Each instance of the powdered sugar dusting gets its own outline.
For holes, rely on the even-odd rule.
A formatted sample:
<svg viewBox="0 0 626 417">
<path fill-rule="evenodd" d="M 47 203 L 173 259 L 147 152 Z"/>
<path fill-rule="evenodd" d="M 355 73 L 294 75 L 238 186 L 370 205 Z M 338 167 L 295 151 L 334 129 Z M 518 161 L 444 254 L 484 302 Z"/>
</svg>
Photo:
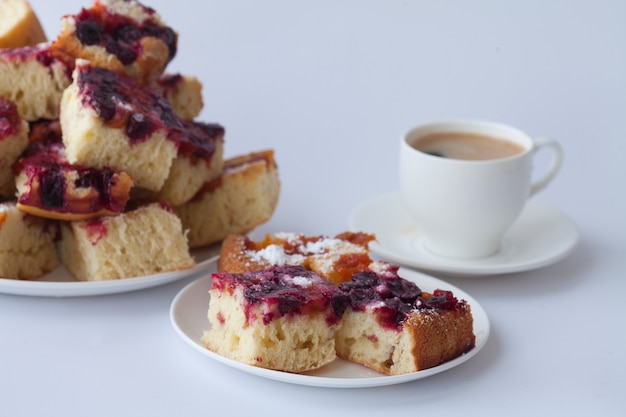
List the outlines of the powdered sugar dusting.
<svg viewBox="0 0 626 417">
<path fill-rule="evenodd" d="M 376 310 L 381 308 L 386 307 L 386 305 L 384 301 L 381 300 L 379 301 L 372 302 L 364 307 L 367 310 Z"/>
<path fill-rule="evenodd" d="M 359 245 L 343 239 L 326 237 L 308 238 L 299 233 L 289 232 L 278 232 L 272 236 L 280 243 L 269 244 L 263 249 L 246 251 L 245 255 L 251 263 L 280 266 L 289 265 L 307 265 L 323 275 L 330 275 L 335 269 L 343 254 L 367 253 L 367 249 Z"/>
<path fill-rule="evenodd" d="M 283 240 L 293 244 L 298 242 L 302 240 L 302 236 L 296 233 L 290 232 L 279 232 L 274 234 L 275 237 L 281 240 Z"/>
<path fill-rule="evenodd" d="M 343 241 L 338 239 L 330 238 L 324 238 L 316 241 L 311 242 L 307 242 L 305 245 L 301 245 L 299 249 L 305 254 L 317 254 L 324 253 L 337 248 Z"/>
<path fill-rule="evenodd" d="M 248 251 L 247 254 L 252 261 L 259 263 L 267 263 L 278 266 L 282 266 L 288 264 L 298 264 L 304 261 L 304 256 L 297 254 L 291 255 L 287 254 L 282 246 L 274 244 L 272 244 L 258 251 Z"/>
<path fill-rule="evenodd" d="M 385 277 L 392 278 L 397 275 L 398 267 L 389 263 L 385 261 L 375 261 L 370 264 L 369 268 L 373 271 L 380 275 Z"/>
<path fill-rule="evenodd" d="M 291 278 L 292 283 L 297 286 L 303 288 L 307 288 L 313 285 L 312 281 L 308 278 L 303 276 L 295 276 Z"/>
<path fill-rule="evenodd" d="M 324 274 L 330 274 L 334 269 L 342 254 L 366 253 L 367 251 L 360 246 L 349 242 L 338 239 L 326 239 L 318 245 L 312 247 L 320 250 L 312 254 L 311 262 L 316 266 L 316 268 Z"/>
</svg>

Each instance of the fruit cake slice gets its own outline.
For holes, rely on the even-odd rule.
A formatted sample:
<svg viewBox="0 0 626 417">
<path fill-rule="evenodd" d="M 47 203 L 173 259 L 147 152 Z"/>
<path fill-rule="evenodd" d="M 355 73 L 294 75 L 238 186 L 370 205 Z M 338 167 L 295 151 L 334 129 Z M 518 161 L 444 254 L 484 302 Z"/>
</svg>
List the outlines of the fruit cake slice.
<svg viewBox="0 0 626 417">
<path fill-rule="evenodd" d="M 267 235 L 264 240 L 254 241 L 246 235 L 230 235 L 223 242 L 218 266 L 219 270 L 231 272 L 241 272 L 265 268 L 270 265 L 300 265 L 315 272 L 335 284 L 351 280 L 353 273 L 367 269 L 372 261 L 369 255 L 368 243 L 375 239 L 374 235 L 361 232 L 344 232 L 333 237 L 323 236 L 308 236 L 298 233 L 281 232 Z"/>
<path fill-rule="evenodd" d="M 163 74 L 157 79 L 156 86 L 165 99 L 169 101 L 175 113 L 183 120 L 193 120 L 199 115 L 203 107 L 202 84 L 198 77 L 176 73 L 172 74 Z"/>
<path fill-rule="evenodd" d="M 333 361 L 336 357 L 334 335 L 340 325 L 341 314 L 346 307 L 347 299 L 336 287 L 316 274 L 299 266 L 280 266 L 243 274 L 217 273 L 212 274 L 212 285 L 208 316 L 211 328 L 203 334 L 202 341 L 205 347 L 221 355 L 250 365 L 289 372 L 303 372 L 319 368 Z"/>
<path fill-rule="evenodd" d="M 63 18 L 61 31 L 50 47 L 53 54 L 71 65 L 79 58 L 89 60 L 96 66 L 123 73 L 136 78 L 143 84 L 149 84 L 155 81 L 163 72 L 166 66 L 174 57 L 177 51 L 177 33 L 166 25 L 156 11 L 135 0 L 95 0 L 91 7 L 82 9 L 78 14 L 67 15 Z"/>
<path fill-rule="evenodd" d="M 199 192 L 188 202 L 175 208 L 182 221 L 185 228 L 189 230 L 188 236 L 191 247 L 200 247 L 223 240 L 230 234 L 246 234 L 271 218 L 277 205 L 280 189 L 278 173 L 273 151 L 265 150 L 227 159 L 224 163 L 222 175 L 216 179 L 205 183 Z"/>
<path fill-rule="evenodd" d="M 73 83 L 65 90 L 61 103 L 61 112 L 60 121 L 68 162 L 96 168 L 110 167 L 115 170 L 127 172 L 133 179 L 135 185 L 153 191 L 159 191 L 168 177 L 172 162 L 178 153 L 179 141 L 183 125 L 181 120 L 176 116 L 168 102 L 153 89 L 139 84 L 134 78 L 93 66 L 88 61 L 80 60 L 76 63 Z"/>
<path fill-rule="evenodd" d="M 97 169 L 68 163 L 65 157 L 65 149 L 63 143 L 48 140 L 32 142 L 13 166 L 18 200 L 17 206 L 21 211 L 47 218 L 65 220 L 83 220 L 108 215 L 115 215 L 123 212 L 129 199 L 129 192 L 133 183 L 131 177 L 124 172 L 117 172 L 109 168 Z"/>
<path fill-rule="evenodd" d="M 155 192 L 139 189 L 134 194 L 133 198 L 155 200 L 165 202 L 173 206 L 179 206 L 186 203 L 194 197 L 206 182 L 216 179 L 222 174 L 223 164 L 223 156 L 224 128 L 217 124 L 186 120 L 181 122 L 183 126 L 180 132 L 177 156 L 172 162 L 168 176 L 160 190 Z"/>
<path fill-rule="evenodd" d="M 158 203 L 152 203 L 116 216 L 103 217 L 96 219 L 61 223 L 61 237 L 58 245 L 61 261 L 77 280 L 88 281 L 97 281 L 123 279 L 191 268 L 195 263 L 189 252 L 187 241 L 179 219 L 168 206 Z"/>
<path fill-rule="evenodd" d="M 71 84 L 71 69 L 63 62 L 50 55 L 48 44 L 44 43 L 15 49 L 0 49 L 0 97 L 14 102 L 17 106 L 19 115 L 28 122 L 42 119 L 59 119 L 59 105 L 64 89 Z"/>
<path fill-rule="evenodd" d="M 422 292 L 416 284 L 398 276 L 398 266 L 379 261 L 372 264 L 370 269 L 354 274 L 351 281 L 339 285 L 339 290 L 349 297 L 350 302 L 342 317 L 342 324 L 335 337 L 338 356 L 363 365 L 388 375 L 398 375 L 431 368 L 453 359 L 471 350 L 475 345 L 471 307 L 466 301 L 457 299 L 452 292 L 438 289 L 432 293 Z"/>
</svg>

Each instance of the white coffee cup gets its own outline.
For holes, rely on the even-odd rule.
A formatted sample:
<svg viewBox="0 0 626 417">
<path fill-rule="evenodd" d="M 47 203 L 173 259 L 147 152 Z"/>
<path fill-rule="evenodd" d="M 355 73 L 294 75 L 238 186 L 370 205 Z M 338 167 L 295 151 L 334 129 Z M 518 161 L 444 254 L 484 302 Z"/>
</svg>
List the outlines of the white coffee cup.
<svg viewBox="0 0 626 417">
<path fill-rule="evenodd" d="M 555 177 L 563 161 L 563 154 L 560 145 L 552 139 L 532 139 L 522 131 L 506 125 L 487 121 L 462 120 L 431 123 L 416 127 L 407 132 L 401 141 L 399 174 L 401 195 L 417 227 L 425 248 L 435 254 L 451 258 L 468 259 L 487 257 L 498 252 L 504 235 L 521 213 L 528 199 L 546 186 Z M 436 144 L 433 133 L 453 133 L 485 136 L 496 141 L 508 141 L 519 148 L 513 155 L 490 159 L 466 160 L 437 156 L 415 149 L 429 141 Z M 534 157 L 539 149 L 549 149 L 553 152 L 550 164 L 539 178 L 535 179 L 533 175 L 533 165 Z"/>
</svg>

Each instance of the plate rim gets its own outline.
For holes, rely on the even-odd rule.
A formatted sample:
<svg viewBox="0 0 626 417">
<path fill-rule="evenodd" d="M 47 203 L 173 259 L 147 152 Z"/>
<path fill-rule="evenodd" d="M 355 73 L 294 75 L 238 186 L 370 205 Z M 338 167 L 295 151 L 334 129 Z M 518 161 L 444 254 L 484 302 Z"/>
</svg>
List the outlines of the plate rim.
<svg viewBox="0 0 626 417">
<path fill-rule="evenodd" d="M 400 266 L 399 275 L 420 285 L 419 278 L 424 279 L 431 284 L 426 286 L 440 287 L 451 290 L 459 298 L 465 299 L 472 308 L 472 313 L 474 317 L 474 332 L 476 336 L 476 343 L 474 348 L 468 352 L 452 360 L 435 367 L 412 373 L 392 376 L 376 373 L 370 377 L 343 378 L 291 373 L 258 367 L 242 363 L 215 353 L 203 347 L 199 341 L 200 335 L 195 340 L 183 330 L 179 323 L 180 313 L 179 309 L 186 294 L 194 290 L 196 286 L 202 286 L 205 281 L 210 281 L 210 275 L 199 278 L 188 284 L 180 290 L 172 300 L 169 313 L 171 325 L 178 336 L 188 345 L 201 354 L 220 363 L 246 373 L 273 380 L 298 385 L 327 388 L 365 388 L 395 385 L 425 378 L 443 372 L 460 365 L 475 356 L 486 345 L 491 329 L 491 325 L 487 313 L 477 300 L 465 291 L 441 279 L 413 270 Z M 477 330 L 476 323 L 481 324 Z M 337 361 L 345 361 L 338 357 Z"/>
<path fill-rule="evenodd" d="M 541 268 L 558 262 L 572 253 L 580 241 L 580 231 L 574 221 L 564 213 L 549 205 L 531 198 L 526 205 L 532 209 L 549 210 L 559 215 L 563 221 L 568 224 L 573 237 L 556 255 L 540 258 L 533 262 L 519 263 L 478 264 L 471 265 L 471 260 L 465 261 L 454 260 L 457 264 L 444 265 L 440 263 L 435 263 L 424 260 L 420 261 L 417 257 L 409 259 L 383 247 L 379 242 L 370 242 L 370 251 L 383 258 L 407 267 L 415 268 L 432 273 L 442 273 L 452 275 L 456 277 L 464 277 L 468 278 L 517 273 Z M 350 212 L 348 221 L 351 231 L 363 231 L 362 227 L 357 226 L 355 217 L 367 207 L 384 200 L 401 198 L 399 191 L 382 194 L 364 201 L 359 204 Z M 445 258 L 437 258 L 444 262 Z"/>
<path fill-rule="evenodd" d="M 152 275 L 104 281 L 82 281 L 76 280 L 60 281 L 23 280 L 0 278 L 0 294 L 28 296 L 51 297 L 75 297 L 114 294 L 134 291 L 159 286 L 206 272 L 219 258 L 219 245 L 210 245 L 206 247 L 191 250 L 192 257 L 202 259 L 191 267 L 183 270 L 164 272 Z M 67 273 L 70 279 L 69 272 L 60 264 L 55 270 L 60 269 Z"/>
</svg>

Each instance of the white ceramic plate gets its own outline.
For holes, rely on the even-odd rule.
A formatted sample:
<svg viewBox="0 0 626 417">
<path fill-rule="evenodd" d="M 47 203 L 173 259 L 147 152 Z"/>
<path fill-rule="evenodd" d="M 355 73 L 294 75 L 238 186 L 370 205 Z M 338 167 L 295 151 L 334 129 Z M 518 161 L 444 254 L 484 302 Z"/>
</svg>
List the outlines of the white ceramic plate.
<svg viewBox="0 0 626 417">
<path fill-rule="evenodd" d="M 439 272 L 467 277 L 509 273 L 530 270 L 550 265 L 566 257 L 575 247 L 579 239 L 579 232 L 574 222 L 561 212 L 535 200 L 530 200 L 520 216 L 505 235 L 500 252 L 490 257 L 472 260 L 458 260 L 438 256 L 425 249 L 419 233 L 419 226 L 415 225 L 403 203 L 399 192 L 380 196 L 359 205 L 350 215 L 349 226 L 351 230 L 374 233 L 378 241 L 369 243 L 372 253 L 395 263 L 432 272 Z"/>
<path fill-rule="evenodd" d="M 452 290 L 457 298 L 465 299 L 471 306 L 474 319 L 474 332 L 476 336 L 476 346 L 469 352 L 453 360 L 433 368 L 422 371 L 396 376 L 387 376 L 371 370 L 363 366 L 340 359 L 315 371 L 301 374 L 296 374 L 266 369 L 241 363 L 224 357 L 204 348 L 200 340 L 204 330 L 211 328 L 206 315 L 210 298 L 211 276 L 206 276 L 189 284 L 178 293 L 171 304 L 170 317 L 172 325 L 178 335 L 193 348 L 205 356 L 242 371 L 269 379 L 296 384 L 321 387 L 346 388 L 375 387 L 402 383 L 427 377 L 460 365 L 478 353 L 487 341 L 490 330 L 490 324 L 486 313 L 476 300 L 460 289 L 440 280 L 418 272 L 401 268 L 400 276 L 413 281 L 424 291 L 432 291 L 438 288 Z"/>
<path fill-rule="evenodd" d="M 191 253 L 197 263 L 194 267 L 184 270 L 139 277 L 118 280 L 100 281 L 76 281 L 62 265 L 50 273 L 35 281 L 16 280 L 0 278 L 0 293 L 20 295 L 55 297 L 89 296 L 128 292 L 158 286 L 178 280 L 204 274 L 218 258 L 220 245 L 213 245 L 206 248 L 191 251 Z"/>
</svg>

